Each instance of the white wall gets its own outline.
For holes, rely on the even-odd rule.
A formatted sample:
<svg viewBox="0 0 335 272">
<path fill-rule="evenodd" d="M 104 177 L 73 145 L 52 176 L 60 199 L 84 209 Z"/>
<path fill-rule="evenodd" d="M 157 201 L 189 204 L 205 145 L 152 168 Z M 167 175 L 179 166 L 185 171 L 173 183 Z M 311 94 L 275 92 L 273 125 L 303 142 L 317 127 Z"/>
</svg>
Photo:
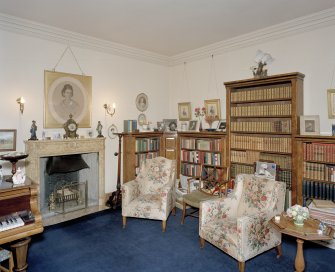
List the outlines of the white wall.
<svg viewBox="0 0 335 272">
<path fill-rule="evenodd" d="M 262 43 L 244 48 L 238 49 L 214 56 L 217 83 L 213 72 L 211 74 L 211 53 L 208 54 L 208 58 L 194 61 L 187 62 L 186 67 L 189 89 L 186 88 L 184 73 L 184 64 L 174 66 L 170 70 L 170 92 L 171 96 L 170 111 L 173 116 L 177 116 L 177 102 L 191 102 L 192 109 L 203 105 L 203 100 L 217 98 L 221 99 L 222 116 L 224 117 L 226 113 L 226 92 L 222 82 L 252 78 L 251 66 L 256 65 L 253 61 L 255 54 L 258 49 L 271 54 L 276 60 L 267 68 L 270 75 L 294 72 L 300 72 L 305 74 L 304 87 L 304 115 L 320 115 L 320 128 L 321 132 L 331 133 L 331 123 L 335 124 L 335 120 L 328 119 L 327 102 L 327 91 L 330 87 L 335 88 L 335 78 L 331 87 L 331 80 L 335 65 L 335 52 L 334 48 L 335 40 L 335 26 L 331 26 L 296 35 Z M 219 87 L 217 92 L 215 84 Z"/>
<path fill-rule="evenodd" d="M 118 139 L 112 140 L 108 138 L 106 130 L 113 122 L 117 125 L 119 132 L 123 132 L 123 119 L 136 119 L 140 112 L 136 109 L 135 98 L 141 91 L 149 96 L 149 107 L 145 113 L 149 121 L 155 122 L 164 119 L 168 114 L 168 106 L 166 102 L 169 98 L 168 93 L 168 67 L 82 48 L 71 46 L 85 74 L 92 76 L 92 128 L 96 137 L 96 127 L 99 119 L 103 125 L 103 135 L 107 137 L 106 142 L 106 192 L 111 192 L 116 189 L 117 167 L 117 158 L 113 154 L 118 148 Z M 41 138 L 42 129 L 46 131 L 49 137 L 54 132 L 65 132 L 61 129 L 48 130 L 43 128 L 44 86 L 44 70 L 52 70 L 59 59 L 66 45 L 37 38 L 0 30 L 0 98 L 1 102 L 0 109 L 0 129 L 17 129 L 18 134 L 17 141 L 17 151 L 24 151 L 24 141 L 31 137 L 29 132 L 32 120 L 36 120 L 38 128 L 37 137 Z M 70 53 L 68 52 L 58 66 L 56 71 L 79 74 L 81 73 Z M 117 109 L 113 118 L 105 115 L 102 104 L 116 102 Z M 22 95 L 26 101 L 23 116 L 19 112 L 19 106 L 15 100 Z M 9 164 L 0 162 L 5 168 L 5 174 L 10 174 Z M 79 129 L 79 134 L 86 136 L 88 129 Z"/>
</svg>

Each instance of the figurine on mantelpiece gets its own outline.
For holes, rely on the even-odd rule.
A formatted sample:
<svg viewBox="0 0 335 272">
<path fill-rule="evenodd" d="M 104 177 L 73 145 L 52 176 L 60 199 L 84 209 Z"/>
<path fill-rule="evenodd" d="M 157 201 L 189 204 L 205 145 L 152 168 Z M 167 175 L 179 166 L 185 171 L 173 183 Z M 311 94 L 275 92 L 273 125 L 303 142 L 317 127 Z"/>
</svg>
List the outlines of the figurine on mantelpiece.
<svg viewBox="0 0 335 272">
<path fill-rule="evenodd" d="M 102 134 L 102 129 L 103 127 L 100 121 L 98 121 L 97 128 L 96 128 L 98 135 L 97 137 L 100 138 L 100 137 L 104 137 Z"/>
<path fill-rule="evenodd" d="M 31 135 L 30 139 L 28 140 L 38 140 L 36 135 L 37 127 L 35 119 L 34 121 L 33 119 L 30 131 Z"/>
</svg>

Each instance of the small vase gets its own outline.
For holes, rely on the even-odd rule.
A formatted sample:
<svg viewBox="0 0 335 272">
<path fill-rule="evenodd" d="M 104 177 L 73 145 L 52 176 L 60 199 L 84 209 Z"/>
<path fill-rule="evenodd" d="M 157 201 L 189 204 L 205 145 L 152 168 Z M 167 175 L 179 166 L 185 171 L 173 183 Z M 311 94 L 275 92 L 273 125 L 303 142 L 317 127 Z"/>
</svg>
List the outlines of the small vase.
<svg viewBox="0 0 335 272">
<path fill-rule="evenodd" d="M 199 129 L 200 133 L 203 129 L 202 126 L 202 120 L 200 120 Z"/>
<path fill-rule="evenodd" d="M 295 219 L 294 222 L 295 225 L 300 227 L 304 226 L 304 219 L 301 220 Z"/>
</svg>

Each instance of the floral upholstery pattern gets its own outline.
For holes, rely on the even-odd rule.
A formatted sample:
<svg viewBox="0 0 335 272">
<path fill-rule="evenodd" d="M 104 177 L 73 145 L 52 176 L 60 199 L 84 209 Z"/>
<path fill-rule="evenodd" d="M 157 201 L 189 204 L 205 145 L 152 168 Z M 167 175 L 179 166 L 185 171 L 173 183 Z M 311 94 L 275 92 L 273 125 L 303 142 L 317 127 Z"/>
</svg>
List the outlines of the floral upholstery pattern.
<svg viewBox="0 0 335 272">
<path fill-rule="evenodd" d="M 152 159 L 146 159 L 140 167 L 140 172 L 134 181 L 133 180 L 122 185 L 122 216 L 162 220 L 166 220 L 168 217 L 171 211 L 175 206 L 175 189 L 176 177 L 175 170 L 175 161 L 167 159 L 163 157 L 157 157 Z"/>
<path fill-rule="evenodd" d="M 241 174 L 236 177 L 234 190 L 229 197 L 215 200 L 205 201 L 201 203 L 201 211 L 199 221 L 199 233 L 200 237 L 213 244 L 240 262 L 244 262 L 249 259 L 269 249 L 281 244 L 281 234 L 272 228 L 268 223 L 270 219 L 284 210 L 285 190 L 285 184 L 281 182 L 266 179 L 246 174 Z"/>
</svg>

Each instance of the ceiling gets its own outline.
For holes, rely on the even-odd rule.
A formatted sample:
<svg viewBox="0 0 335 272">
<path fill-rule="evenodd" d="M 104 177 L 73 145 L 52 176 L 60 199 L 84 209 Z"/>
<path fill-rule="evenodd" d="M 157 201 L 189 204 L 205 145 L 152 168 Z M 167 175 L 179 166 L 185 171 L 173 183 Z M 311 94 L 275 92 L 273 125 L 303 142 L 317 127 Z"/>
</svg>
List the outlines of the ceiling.
<svg viewBox="0 0 335 272">
<path fill-rule="evenodd" d="M 0 0 L 0 13 L 14 16 L 74 32 L 160 54 L 166 56 L 172 56 L 244 34 L 330 8 L 335 7 L 335 0 L 93 0 Z"/>
</svg>

